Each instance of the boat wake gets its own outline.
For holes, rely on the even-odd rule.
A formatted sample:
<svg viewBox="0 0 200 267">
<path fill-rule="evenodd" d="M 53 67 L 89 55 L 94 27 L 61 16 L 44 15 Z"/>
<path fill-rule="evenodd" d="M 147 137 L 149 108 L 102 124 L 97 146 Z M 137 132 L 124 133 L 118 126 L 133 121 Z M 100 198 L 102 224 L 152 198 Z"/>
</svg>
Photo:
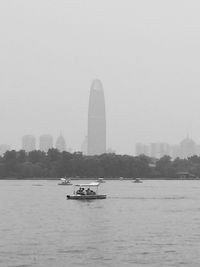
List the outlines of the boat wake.
<svg viewBox="0 0 200 267">
<path fill-rule="evenodd" d="M 190 198 L 182 196 L 178 197 L 174 197 L 176 196 L 170 197 L 133 197 L 129 196 L 131 197 L 108 197 L 108 199 L 128 199 L 143 200 L 177 200 L 188 199 Z"/>
</svg>

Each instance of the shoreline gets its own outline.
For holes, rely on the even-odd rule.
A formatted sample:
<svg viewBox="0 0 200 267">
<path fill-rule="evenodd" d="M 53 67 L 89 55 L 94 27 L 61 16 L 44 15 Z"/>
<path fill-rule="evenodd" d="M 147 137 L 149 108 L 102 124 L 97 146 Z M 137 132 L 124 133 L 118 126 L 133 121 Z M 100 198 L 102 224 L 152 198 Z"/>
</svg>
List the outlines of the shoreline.
<svg viewBox="0 0 200 267">
<path fill-rule="evenodd" d="M 39 178 L 36 177 L 32 178 L 0 178 L 0 180 L 4 181 L 9 180 L 7 181 L 17 180 L 21 181 L 32 180 L 39 180 L 54 181 L 58 181 L 62 178 L 53 178 L 41 177 Z M 161 177 L 159 178 L 139 178 L 142 180 L 154 180 L 159 181 L 159 180 L 176 181 L 181 181 L 186 180 L 190 181 L 192 180 L 196 181 L 200 181 L 200 179 L 194 179 L 196 178 L 191 179 L 187 178 L 183 179 L 177 178 L 171 178 Z M 125 178 L 122 180 L 121 180 L 118 178 L 102 178 L 106 181 L 121 181 L 119 182 L 128 181 L 133 181 L 136 179 L 134 178 Z M 72 178 L 74 177 L 70 178 L 72 181 L 75 180 L 89 180 L 93 181 L 99 179 L 97 178 Z"/>
</svg>

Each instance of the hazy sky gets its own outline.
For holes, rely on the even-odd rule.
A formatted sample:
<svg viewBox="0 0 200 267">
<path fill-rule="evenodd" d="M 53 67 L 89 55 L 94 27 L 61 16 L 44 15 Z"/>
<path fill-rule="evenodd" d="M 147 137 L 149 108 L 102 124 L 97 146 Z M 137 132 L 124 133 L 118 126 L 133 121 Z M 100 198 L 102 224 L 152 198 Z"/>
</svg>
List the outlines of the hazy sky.
<svg viewBox="0 0 200 267">
<path fill-rule="evenodd" d="M 186 136 L 187 131 L 196 142 L 200 144 L 200 4 L 198 0 L 170 0 L 166 1 L 154 0 L 58 0 L 0 0 L 0 121 L 1 125 L 0 138 L 0 143 L 9 143 L 15 148 L 20 148 L 22 135 L 32 133 L 38 138 L 40 134 L 49 133 L 56 137 L 61 130 L 66 139 L 68 146 L 80 151 L 81 144 L 87 132 L 87 119 L 89 92 L 92 80 L 96 78 L 101 79 L 104 86 L 107 112 L 108 146 L 120 153 L 134 154 L 134 143 L 139 142 L 162 142 L 177 143 Z"/>
</svg>

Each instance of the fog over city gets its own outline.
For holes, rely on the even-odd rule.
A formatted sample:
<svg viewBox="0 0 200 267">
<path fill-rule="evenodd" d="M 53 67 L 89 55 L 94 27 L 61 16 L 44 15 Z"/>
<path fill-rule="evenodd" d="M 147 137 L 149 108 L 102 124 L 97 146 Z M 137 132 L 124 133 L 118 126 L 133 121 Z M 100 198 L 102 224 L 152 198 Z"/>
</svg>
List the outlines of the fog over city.
<svg viewBox="0 0 200 267">
<path fill-rule="evenodd" d="M 200 42 L 200 1 L 171 0 L 167 1 L 153 0 L 98 1 L 94 0 L 65 0 L 56 1 L 50 0 L 34 1 L 20 0 L 16 1 L 2 0 L 0 4 L 0 74 L 0 118 L 1 124 L 0 143 L 5 143 L 16 149 L 21 148 L 21 139 L 24 134 L 34 134 L 37 138 L 42 134 L 51 134 L 56 139 L 61 131 L 66 140 L 67 146 L 79 151 L 82 143 L 87 133 L 87 122 L 90 87 L 94 79 L 100 79 L 103 85 L 106 104 L 107 134 L 107 147 L 113 149 L 118 153 L 134 154 L 134 143 L 141 142 L 145 143 L 156 142 L 178 143 L 188 135 L 200 144 Z"/>
</svg>

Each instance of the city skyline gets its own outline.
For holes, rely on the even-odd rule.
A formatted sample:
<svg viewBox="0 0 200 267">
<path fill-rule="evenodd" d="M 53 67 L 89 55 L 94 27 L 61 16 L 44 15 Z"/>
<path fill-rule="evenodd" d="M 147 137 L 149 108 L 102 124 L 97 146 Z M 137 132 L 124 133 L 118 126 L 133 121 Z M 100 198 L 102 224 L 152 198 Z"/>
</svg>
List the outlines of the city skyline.
<svg viewBox="0 0 200 267">
<path fill-rule="evenodd" d="M 164 156 L 170 156 L 172 159 L 179 158 L 185 159 L 190 157 L 194 155 L 200 156 L 200 145 L 198 144 L 192 139 L 191 139 L 188 134 L 187 137 L 180 141 L 179 143 L 175 144 L 170 144 L 162 142 L 156 142 L 147 144 L 141 143 L 136 143 L 135 146 L 135 156 L 138 156 L 143 154 L 150 157 L 159 159 L 163 157 Z"/>
<path fill-rule="evenodd" d="M 48 149 L 54 148 L 61 152 L 66 151 L 72 152 L 72 149 L 66 145 L 66 141 L 64 136 L 63 136 L 61 132 L 54 140 L 54 137 L 50 134 L 44 134 L 40 135 L 37 139 L 34 135 L 30 135 L 32 134 L 22 136 L 22 140 L 21 149 L 27 152 L 29 152 L 35 150 L 40 150 L 46 152 L 48 151 Z M 14 149 L 9 146 L 4 144 L 0 145 L 0 147 L 3 146 L 2 149 L 4 151 L 6 146 L 9 147 L 9 150 Z"/>
<path fill-rule="evenodd" d="M 143 154 L 149 157 L 158 159 L 164 156 L 169 156 L 173 159 L 178 158 L 176 157 L 182 158 L 186 158 L 190 157 L 194 155 L 200 156 L 200 144 L 196 143 L 192 138 L 190 138 L 188 134 L 184 139 L 180 141 L 176 144 L 171 144 L 163 142 L 157 142 L 143 143 L 139 142 L 135 144 L 135 148 L 132 156 L 138 156 Z M 40 150 L 45 152 L 49 149 L 54 148 L 61 152 L 66 151 L 71 153 L 76 152 L 81 152 L 85 155 L 89 154 L 88 153 L 88 139 L 86 135 L 85 139 L 79 151 L 73 151 L 72 148 L 68 147 L 66 143 L 65 137 L 60 133 L 55 140 L 51 134 L 40 135 L 37 139 L 34 135 L 26 135 L 22 136 L 22 141 L 20 150 L 24 150 L 28 152 L 35 150 Z M 1 157 L 7 150 L 11 150 L 15 149 L 6 144 L 0 144 L 0 155 Z M 48 148 L 42 148 L 40 142 L 41 144 L 41 137 L 43 140 L 47 138 L 45 146 L 49 143 Z M 104 153 L 113 153 L 117 154 L 116 151 L 108 147 Z"/>
<path fill-rule="evenodd" d="M 145 143 L 156 142 L 177 143 L 189 132 L 193 139 L 200 144 L 200 124 L 198 116 L 200 109 L 199 103 L 200 95 L 200 72 L 199 61 L 200 57 L 199 46 L 200 40 L 198 4 L 192 5 L 185 1 L 183 5 L 180 0 L 162 3 L 158 0 L 146 1 L 127 1 L 126 5 L 119 1 L 99 2 L 89 0 L 85 1 L 61 1 L 55 6 L 51 1 L 33 2 L 21 0 L 19 4 L 15 3 L 13 7 L 9 1 L 2 1 L 0 5 L 0 23 L 5 26 L 1 36 L 0 51 L 1 58 L 0 67 L 1 73 L 0 88 L 0 116 L 1 126 L 0 141 L 16 149 L 21 148 L 21 136 L 27 133 L 38 136 L 42 133 L 50 133 L 56 138 L 58 129 L 62 129 L 63 134 L 73 150 L 78 151 L 87 132 L 87 115 L 89 92 L 88 88 L 95 77 L 100 78 L 106 90 L 107 138 L 107 146 L 112 148 L 119 154 L 134 154 L 134 143 L 140 142 Z"/>
<path fill-rule="evenodd" d="M 105 118 L 105 105 L 104 92 L 102 84 L 100 80 L 96 79 L 97 80 L 93 80 L 92 85 L 90 89 L 89 104 L 89 109 L 92 109 L 91 108 L 91 103 L 94 102 L 90 99 L 95 98 L 92 94 L 93 91 L 98 91 L 102 92 L 102 97 L 101 95 L 103 105 L 102 106 L 104 115 L 103 115 Z M 78 146 L 80 148 L 76 149 L 70 148 L 64 149 L 65 146 L 66 148 L 66 144 L 62 143 L 63 149 L 62 147 L 61 151 L 67 150 L 68 151 L 81 151 L 85 153 L 83 154 L 88 154 L 88 143 L 87 145 L 88 140 L 88 136 L 85 136 L 85 139 L 83 143 Z M 146 145 L 142 142 L 139 142 L 135 140 L 131 140 L 134 142 L 132 142 L 130 147 L 132 148 L 130 153 L 125 153 L 123 154 L 138 155 L 136 146 L 140 143 L 143 147 L 143 151 L 146 150 L 148 145 Z M 21 148 L 28 152 L 28 149 L 25 148 L 26 145 L 23 145 L 23 139 L 22 141 L 22 146 L 20 145 L 16 148 L 16 147 L 8 143 L 2 143 L 1 145 L 3 146 L 2 151 L 6 149 L 3 147 L 7 146 L 11 149 L 18 149 L 22 149 Z M 157 141 L 151 142 L 153 141 L 149 140 L 149 143 L 151 143 L 151 146 L 155 146 L 155 151 L 157 148 L 156 149 L 157 144 L 164 145 L 168 145 L 168 141 L 162 142 Z M 22 136 L 29 139 L 31 138 L 35 138 L 35 135 L 31 134 L 29 134 Z M 48 135 L 52 137 L 52 140 L 56 138 L 60 139 L 57 135 L 50 134 Z M 55 143 L 55 146 L 54 144 L 49 146 L 49 147 L 56 148 L 60 147 L 60 145 Z M 115 153 L 118 153 L 114 147 L 111 148 L 107 148 L 109 152 L 110 151 L 115 151 Z M 33 144 L 36 141 L 32 140 L 33 141 L 28 140 L 32 143 L 33 148 L 35 146 L 36 148 L 36 144 Z M 93 107 L 94 110 L 95 105 L 98 104 L 95 99 Z M 166 153 L 168 156 L 168 154 L 174 158 L 172 151 L 171 153 Z M 105 137 L 106 135 L 106 119 L 104 119 L 105 121 Z M 150 155 L 153 153 L 143 153 L 154 157 L 154 155 Z M 180 151 L 174 154 L 178 155 L 181 155 Z M 87 119 L 89 124 L 89 110 L 88 111 L 88 117 Z M 174 150 L 178 149 L 175 144 L 174 146 Z M 40 133 L 38 138 L 42 137 Z M 37 148 L 39 149 L 40 145 L 38 144 Z M 95 154 L 93 153 L 89 153 L 90 155 Z M 33 150 L 34 149 L 29 149 L 29 151 Z M 106 152 L 106 149 L 102 150 Z M 105 139 L 105 143 L 106 145 L 106 141 Z M 62 135 L 61 133 L 60 136 Z M 135 150 L 134 148 L 135 145 Z"/>
</svg>

